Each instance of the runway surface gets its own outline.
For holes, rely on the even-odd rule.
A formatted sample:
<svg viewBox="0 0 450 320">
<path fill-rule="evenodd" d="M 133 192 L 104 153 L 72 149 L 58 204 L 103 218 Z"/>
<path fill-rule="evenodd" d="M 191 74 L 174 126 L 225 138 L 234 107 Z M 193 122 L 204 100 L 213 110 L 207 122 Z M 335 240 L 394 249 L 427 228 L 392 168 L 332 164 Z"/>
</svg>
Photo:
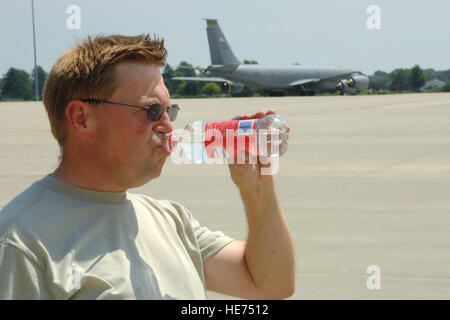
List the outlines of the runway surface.
<svg viewBox="0 0 450 320">
<path fill-rule="evenodd" d="M 288 153 L 281 158 L 276 180 L 279 200 L 293 235 L 297 259 L 296 292 L 292 299 L 450 299 L 450 93 L 396 95 L 209 99 L 181 99 L 171 101 L 180 104 L 181 110 L 174 127 L 180 128 L 191 119 L 226 120 L 236 115 L 274 108 L 285 118 L 291 127 Z M 245 239 L 247 231 L 245 213 L 239 195 L 230 178 L 227 165 L 175 165 L 169 158 L 160 178 L 132 191 L 146 194 L 159 199 L 172 199 L 185 205 L 202 224 L 214 230 L 218 229 L 237 239 Z M 42 103 L 30 102 L 4 103 L 0 104 L 0 208 L 34 181 L 56 169 L 59 150 L 50 132 L 47 116 Z M 369 266 L 378 266 L 381 288 L 370 290 L 367 285 Z M 209 299 L 228 299 L 229 297 L 209 292 Z"/>
</svg>

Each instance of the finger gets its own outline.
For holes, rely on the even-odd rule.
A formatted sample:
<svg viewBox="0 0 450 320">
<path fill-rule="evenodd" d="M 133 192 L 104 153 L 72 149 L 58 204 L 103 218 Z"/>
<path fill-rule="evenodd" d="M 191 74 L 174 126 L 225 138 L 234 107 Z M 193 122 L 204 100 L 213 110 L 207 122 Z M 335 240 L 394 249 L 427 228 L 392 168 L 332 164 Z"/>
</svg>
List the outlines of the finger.
<svg viewBox="0 0 450 320">
<path fill-rule="evenodd" d="M 256 113 L 251 115 L 245 115 L 242 119 L 242 120 L 253 119 L 257 119 L 262 118 L 266 116 L 266 112 L 262 111 L 260 111 Z"/>
<path fill-rule="evenodd" d="M 252 117 L 256 119 L 258 118 L 262 118 L 262 117 L 266 116 L 266 112 L 262 111 L 258 111 L 260 112 L 255 113 Z"/>
<path fill-rule="evenodd" d="M 242 151 L 228 155 L 227 156 L 227 163 L 229 164 L 242 165 L 257 164 L 258 162 L 258 156 L 248 152 L 249 151 L 242 150 Z"/>
<path fill-rule="evenodd" d="M 244 114 L 238 115 L 231 119 L 234 120 L 242 120 L 251 119 L 252 117 L 250 115 L 246 114 L 245 115 Z"/>
<path fill-rule="evenodd" d="M 253 117 L 256 118 L 261 118 L 271 114 L 276 114 L 276 111 L 274 109 L 270 109 L 267 111 L 260 111 L 254 114 Z"/>
<path fill-rule="evenodd" d="M 259 157 L 258 158 L 258 163 L 259 167 L 263 168 L 267 168 L 271 167 L 272 162 L 272 158 L 271 157 L 261 156 Z"/>
<path fill-rule="evenodd" d="M 257 119 L 262 118 L 264 117 L 271 114 L 276 114 L 276 112 L 274 109 L 270 109 L 266 112 L 267 111 L 260 111 L 252 115 L 246 114 L 241 114 L 236 116 L 231 120 L 238 120 Z"/>
<path fill-rule="evenodd" d="M 231 120 L 241 120 L 243 116 L 241 113 L 240 115 L 238 115 L 232 118 Z"/>
</svg>

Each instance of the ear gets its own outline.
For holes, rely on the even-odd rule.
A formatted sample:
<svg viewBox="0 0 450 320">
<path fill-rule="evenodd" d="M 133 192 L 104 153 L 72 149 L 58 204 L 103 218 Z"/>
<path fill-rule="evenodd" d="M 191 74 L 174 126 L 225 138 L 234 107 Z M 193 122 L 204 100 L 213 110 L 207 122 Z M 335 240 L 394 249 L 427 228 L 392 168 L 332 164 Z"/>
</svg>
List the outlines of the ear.
<svg viewBox="0 0 450 320">
<path fill-rule="evenodd" d="M 93 116 L 92 111 L 92 107 L 78 99 L 70 101 L 67 106 L 65 112 L 68 128 L 71 131 L 80 139 L 88 139 L 91 137 L 91 133 L 93 125 L 92 120 Z"/>
</svg>

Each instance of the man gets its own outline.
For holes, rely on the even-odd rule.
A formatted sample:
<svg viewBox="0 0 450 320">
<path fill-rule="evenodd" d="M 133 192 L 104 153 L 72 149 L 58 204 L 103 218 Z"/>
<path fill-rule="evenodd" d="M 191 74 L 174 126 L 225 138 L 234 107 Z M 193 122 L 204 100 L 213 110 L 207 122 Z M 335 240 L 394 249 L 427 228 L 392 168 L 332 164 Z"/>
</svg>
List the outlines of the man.
<svg viewBox="0 0 450 320">
<path fill-rule="evenodd" d="M 281 299 L 293 295 L 295 279 L 294 249 L 289 231 L 278 204 L 272 177 L 260 175 L 260 166 L 253 164 L 229 165 L 231 177 L 240 191 L 247 215 L 249 231 L 247 241 L 233 240 L 219 231 L 213 232 L 201 226 L 188 210 L 180 204 L 166 200 L 156 200 L 148 196 L 129 193 L 128 189 L 140 186 L 159 176 L 168 154 L 162 147 L 162 137 L 171 131 L 178 107 L 170 104 L 170 98 L 159 69 L 164 63 L 166 52 L 163 41 L 145 36 L 111 36 L 90 38 L 64 53 L 55 64 L 48 76 L 44 92 L 44 101 L 52 132 L 61 149 L 61 163 L 53 173 L 34 183 L 4 207 L 0 214 L 0 299 L 206 299 L 206 289 L 234 296 L 251 299 Z M 262 117 L 274 110 L 243 116 L 237 118 Z"/>
</svg>

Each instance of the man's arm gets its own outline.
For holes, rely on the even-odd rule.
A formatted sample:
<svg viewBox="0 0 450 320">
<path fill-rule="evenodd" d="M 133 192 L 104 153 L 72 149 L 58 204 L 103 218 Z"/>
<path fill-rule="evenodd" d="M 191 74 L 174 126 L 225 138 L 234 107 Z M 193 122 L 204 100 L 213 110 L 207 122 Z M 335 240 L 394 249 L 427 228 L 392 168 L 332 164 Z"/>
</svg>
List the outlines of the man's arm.
<svg viewBox="0 0 450 320">
<path fill-rule="evenodd" d="M 17 299 L 21 300 L 44 299 L 58 299 L 58 296 L 53 296 L 47 286 L 48 282 L 45 275 L 37 265 L 33 262 L 20 250 L 13 246 L 8 245 L 6 242 L 1 243 L 0 239 L 0 300 L 6 300 Z"/>
<path fill-rule="evenodd" d="M 233 241 L 205 262 L 205 276 L 208 290 L 247 299 L 283 299 L 293 295 L 295 288 L 295 255 L 292 240 L 286 223 L 279 208 L 273 188 L 262 190 L 241 190 L 241 194 L 247 214 L 248 224 L 249 229 L 247 242 L 239 241 Z"/>
<path fill-rule="evenodd" d="M 282 299 L 291 296 L 295 289 L 295 254 L 293 244 L 289 230 L 278 203 L 272 175 L 261 175 L 260 164 L 255 165 L 241 164 L 234 164 L 229 166 L 234 183 L 238 186 L 245 209 L 248 223 L 248 235 L 247 242 L 239 241 L 234 241 L 205 261 L 205 273 L 207 288 L 210 290 L 230 295 L 250 299 Z M 266 114 L 261 112 L 249 117 L 260 117 Z"/>
</svg>

